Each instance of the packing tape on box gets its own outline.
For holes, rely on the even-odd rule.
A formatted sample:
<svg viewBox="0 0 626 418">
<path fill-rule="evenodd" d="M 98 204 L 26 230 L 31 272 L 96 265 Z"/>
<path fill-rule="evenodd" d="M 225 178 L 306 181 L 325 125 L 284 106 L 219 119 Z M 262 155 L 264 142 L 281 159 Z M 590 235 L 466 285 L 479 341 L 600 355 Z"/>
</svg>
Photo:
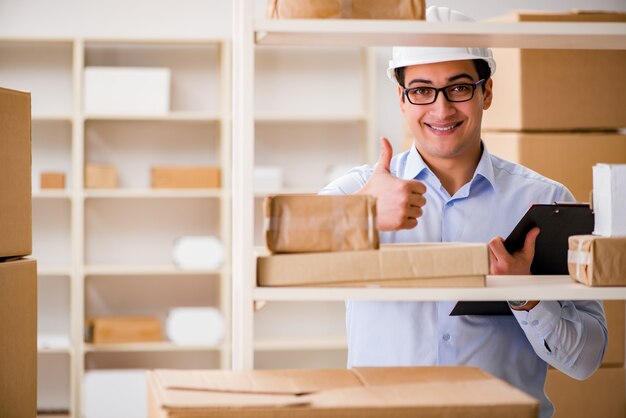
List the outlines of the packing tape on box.
<svg viewBox="0 0 626 418">
<path fill-rule="evenodd" d="M 225 325 L 223 315 L 218 309 L 210 307 L 178 307 L 170 310 L 166 322 L 166 334 L 168 339 L 176 344 L 185 345 L 193 345 L 197 344 L 216 345 L 222 342 L 225 334 Z"/>
<path fill-rule="evenodd" d="M 177 239 L 174 244 L 173 253 L 173 258 L 174 264 L 183 269 L 217 269 L 223 265 L 225 258 L 225 250 L 223 244 L 218 238 L 211 236 L 188 236 Z"/>
<path fill-rule="evenodd" d="M 583 265 L 589 265 L 591 262 L 591 253 L 589 252 L 583 251 L 583 247 L 586 242 L 591 241 L 591 239 L 580 238 L 578 243 L 578 247 L 576 251 L 572 250 L 568 250 L 568 264 L 576 264 L 576 278 L 579 279 L 581 278 L 581 269 Z"/>
</svg>

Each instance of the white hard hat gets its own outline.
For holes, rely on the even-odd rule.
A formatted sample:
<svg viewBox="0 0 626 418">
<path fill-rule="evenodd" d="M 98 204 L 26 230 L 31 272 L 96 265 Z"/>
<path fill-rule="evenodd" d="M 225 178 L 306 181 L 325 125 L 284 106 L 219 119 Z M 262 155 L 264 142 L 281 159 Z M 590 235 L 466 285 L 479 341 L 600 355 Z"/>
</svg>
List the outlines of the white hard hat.
<svg viewBox="0 0 626 418">
<path fill-rule="evenodd" d="M 433 47 L 394 47 L 392 56 L 387 71 L 388 76 L 392 81 L 396 81 L 394 69 L 414 65 L 451 61 L 481 59 L 487 62 L 491 71 L 491 75 L 495 74 L 496 64 L 491 49 L 487 48 Z M 426 21 L 431 22 L 471 22 L 475 20 L 459 12 L 446 7 L 430 6 L 426 12 Z"/>
</svg>

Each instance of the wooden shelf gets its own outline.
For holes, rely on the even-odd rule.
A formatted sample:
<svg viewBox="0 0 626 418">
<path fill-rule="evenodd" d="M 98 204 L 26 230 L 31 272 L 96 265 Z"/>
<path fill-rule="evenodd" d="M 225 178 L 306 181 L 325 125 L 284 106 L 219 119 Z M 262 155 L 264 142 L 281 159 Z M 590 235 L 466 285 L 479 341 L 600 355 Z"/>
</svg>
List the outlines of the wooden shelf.
<svg viewBox="0 0 626 418">
<path fill-rule="evenodd" d="M 72 119 L 72 115 L 66 115 L 62 114 L 58 115 L 47 114 L 32 114 L 32 122 L 66 122 L 71 123 L 73 118 Z"/>
<path fill-rule="evenodd" d="M 211 346 L 203 345 L 180 345 L 165 341 L 164 342 L 144 343 L 104 344 L 95 344 L 85 343 L 84 348 L 85 353 L 94 352 L 169 352 L 179 352 L 202 351 L 219 351 L 222 349 L 222 345 Z"/>
<path fill-rule="evenodd" d="M 536 22 L 478 22 L 456 23 L 428 23 L 424 21 L 346 20 L 329 19 L 325 20 L 301 19 L 267 20 L 262 19 L 255 22 L 256 43 L 262 45 L 336 46 L 399 46 L 404 45 L 444 47 L 476 47 L 554 49 L 626 49 L 626 23 Z"/>
<path fill-rule="evenodd" d="M 253 299 L 260 301 L 322 301 L 367 300 L 445 301 L 451 300 L 486 301 L 511 300 L 591 300 L 595 299 L 610 300 L 621 300 L 626 299 L 626 287 L 588 287 L 574 281 L 568 276 L 487 276 L 487 286 L 483 288 L 387 288 L 373 287 L 369 288 L 295 287 L 257 287 L 253 289 Z"/>
<path fill-rule="evenodd" d="M 114 121 L 146 121 L 153 122 L 157 121 L 170 122 L 187 122 L 191 121 L 206 122 L 216 122 L 220 120 L 220 115 L 216 113 L 192 112 L 173 112 L 166 115 L 135 115 L 121 114 L 99 115 L 91 115 L 87 114 L 83 116 L 87 122 L 92 121 L 105 121 L 109 122 Z"/>
<path fill-rule="evenodd" d="M 38 276 L 71 276 L 71 268 L 63 266 L 38 266 L 38 271 L 37 269 Z"/>
<path fill-rule="evenodd" d="M 303 351 L 326 350 L 347 350 L 347 341 L 345 337 L 341 337 L 297 338 L 293 338 L 259 338 L 254 341 L 254 347 L 255 351 Z"/>
<path fill-rule="evenodd" d="M 133 199 L 156 198 L 221 198 L 223 195 L 222 189 L 121 189 L 88 189 L 83 192 L 86 199 Z"/>
<path fill-rule="evenodd" d="M 65 189 L 60 189 L 56 190 L 46 190 L 36 191 L 32 193 L 32 199 L 71 199 L 72 195 L 71 192 Z"/>
<path fill-rule="evenodd" d="M 258 112 L 255 117 L 255 121 L 259 123 L 340 123 L 344 123 L 367 122 L 368 116 L 364 114 L 317 114 L 313 113 L 301 114 L 297 114 L 285 112 L 276 112 L 272 113 L 266 112 Z"/>
<path fill-rule="evenodd" d="M 257 198 L 262 198 L 270 195 L 281 194 L 317 194 L 319 191 L 320 188 L 284 188 L 276 190 L 255 190 L 253 195 Z"/>
<path fill-rule="evenodd" d="M 149 276 L 156 275 L 187 276 L 210 275 L 219 275 L 223 273 L 223 269 L 209 269 L 185 270 L 173 265 L 136 266 L 130 265 L 87 265 L 85 268 L 85 276 Z"/>
<path fill-rule="evenodd" d="M 38 348 L 38 353 L 41 354 L 65 354 L 69 355 L 71 354 L 71 350 L 70 346 L 65 348 Z"/>
</svg>

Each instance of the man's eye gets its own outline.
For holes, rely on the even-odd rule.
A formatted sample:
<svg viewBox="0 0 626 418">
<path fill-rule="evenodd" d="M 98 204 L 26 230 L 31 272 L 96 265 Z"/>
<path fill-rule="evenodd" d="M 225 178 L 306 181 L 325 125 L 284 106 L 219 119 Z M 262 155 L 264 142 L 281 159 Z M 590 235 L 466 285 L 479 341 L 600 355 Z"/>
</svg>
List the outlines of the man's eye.
<svg viewBox="0 0 626 418">
<path fill-rule="evenodd" d="M 416 88 L 412 90 L 415 95 L 427 95 L 431 93 L 431 90 L 428 88 Z"/>
<path fill-rule="evenodd" d="M 470 90 L 470 86 L 465 84 L 460 84 L 462 85 L 456 85 L 452 87 L 452 91 L 456 93 L 465 93 L 469 91 Z"/>
</svg>

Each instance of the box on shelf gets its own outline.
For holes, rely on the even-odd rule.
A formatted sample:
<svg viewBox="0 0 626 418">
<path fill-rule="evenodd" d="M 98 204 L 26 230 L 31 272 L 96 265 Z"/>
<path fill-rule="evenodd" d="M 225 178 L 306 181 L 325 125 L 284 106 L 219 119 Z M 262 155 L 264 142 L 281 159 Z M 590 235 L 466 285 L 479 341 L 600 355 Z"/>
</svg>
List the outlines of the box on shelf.
<svg viewBox="0 0 626 418">
<path fill-rule="evenodd" d="M 603 302 L 607 322 L 608 334 L 608 344 L 604 356 L 602 364 L 604 366 L 623 367 L 625 358 L 625 320 L 626 310 L 625 301 L 609 300 Z"/>
<path fill-rule="evenodd" d="M 117 170 L 113 165 L 88 163 L 85 166 L 85 177 L 84 179 L 85 183 L 84 188 L 118 188 L 118 181 Z"/>
<path fill-rule="evenodd" d="M 219 309 L 211 307 L 179 307 L 169 310 L 165 325 L 165 332 L 169 341 L 179 345 L 209 345 L 214 346 L 219 344 L 223 341 L 226 329 L 223 315 Z"/>
<path fill-rule="evenodd" d="M 626 135 L 617 133 L 597 132 L 580 133 L 566 132 L 553 133 L 545 132 L 504 132 L 482 131 L 482 137 L 490 153 L 511 161 L 519 163 L 547 177 L 564 184 L 574 195 L 578 201 L 589 201 L 593 185 L 592 167 L 599 162 L 616 163 L 626 163 Z"/>
<path fill-rule="evenodd" d="M 42 172 L 40 175 L 40 189 L 65 189 L 65 174 L 62 172 Z"/>
<path fill-rule="evenodd" d="M 37 270 L 36 261 L 31 259 L 0 262 L 0 416 L 8 418 L 35 417 L 37 406 Z"/>
<path fill-rule="evenodd" d="M 536 130 L 613 129 L 626 127 L 626 84 L 622 82 L 626 69 L 626 50 L 552 50 L 530 49 L 494 49 L 494 57 L 497 63 L 497 70 L 494 76 L 494 98 L 491 108 L 484 112 L 483 127 L 489 129 Z M 518 21 L 522 22 L 545 21 L 594 22 L 626 22 L 626 13 L 543 13 L 522 12 L 496 19 L 500 21 Z"/>
<path fill-rule="evenodd" d="M 85 67 L 84 72 L 84 112 L 88 115 L 167 115 L 170 107 L 170 68 L 130 67 Z"/>
<path fill-rule="evenodd" d="M 84 379 L 84 418 L 109 418 L 113 417 L 136 418 L 145 418 L 147 414 L 147 399 L 146 371 L 133 369 L 129 370 L 90 370 L 85 372 Z"/>
<path fill-rule="evenodd" d="M 399 418 L 421 416 L 454 418 L 459 417 L 479 417 L 483 418 L 507 416 L 520 418 L 537 416 L 539 406 L 536 400 L 509 384 L 473 367 L 442 367 L 373 368 L 298 370 L 260 370 L 243 372 L 211 370 L 157 370 L 148 372 L 148 417 L 153 418 L 175 417 L 180 418 L 203 416 L 236 418 L 249 417 L 262 418 L 301 417 L 378 417 L 382 414 Z"/>
<path fill-rule="evenodd" d="M 623 418 L 626 412 L 625 405 L 625 370 L 621 368 L 600 368 L 590 377 L 583 381 L 576 380 L 554 369 L 548 369 L 545 387 L 546 393 L 553 403 L 555 408 L 554 418 L 587 418 L 591 417 L 614 418 Z"/>
<path fill-rule="evenodd" d="M 223 242 L 218 238 L 213 236 L 184 236 L 175 240 L 173 247 L 173 252 L 172 256 L 174 264 L 184 270 L 213 269 L 220 269 L 225 261 L 226 253 Z"/>
<path fill-rule="evenodd" d="M 420 244 L 394 244 L 382 245 L 379 250 L 352 251 L 300 254 L 286 254 L 262 255 L 257 257 L 257 285 L 262 286 L 327 286 L 360 287 L 374 286 L 379 287 L 485 287 L 485 278 L 489 271 L 489 258 L 486 244 L 456 243 L 422 243 Z"/>
<path fill-rule="evenodd" d="M 592 235 L 575 235 L 569 237 L 568 264 L 569 273 L 572 278 L 588 286 L 626 286 L 626 237 L 604 237 Z"/>
<path fill-rule="evenodd" d="M 282 167 L 278 166 L 255 166 L 253 174 L 254 184 L 254 190 L 263 190 L 278 191 L 283 188 L 283 177 L 284 175 Z"/>
<path fill-rule="evenodd" d="M 31 190 L 31 97 L 30 93 L 0 88 L 0 258 L 30 255 L 32 251 L 32 213 Z"/>
<path fill-rule="evenodd" d="M 86 320 L 86 340 L 95 344 L 118 343 L 157 342 L 163 340 L 162 335 L 162 325 L 160 319 L 153 317 L 93 317 Z"/>
<path fill-rule="evenodd" d="M 293 253 L 366 250 L 379 248 L 379 239 L 376 227 L 376 199 L 371 195 L 296 195 L 269 195 L 264 202 L 264 225 L 266 246 L 272 253 Z"/>
<path fill-rule="evenodd" d="M 593 167 L 593 203 L 595 215 L 594 234 L 611 237 L 612 236 L 626 236 L 626 164 L 598 164 Z M 626 161 L 626 149 L 622 154 Z"/>
<path fill-rule="evenodd" d="M 327 18 L 379 19 L 424 19 L 425 13 L 425 0 L 387 0 L 383 2 L 373 0 L 266 0 L 266 15 L 267 19 L 280 18 L 312 19 Z"/>
<path fill-rule="evenodd" d="M 219 188 L 221 185 L 221 175 L 219 167 L 152 167 L 151 172 L 151 188 Z"/>
</svg>

